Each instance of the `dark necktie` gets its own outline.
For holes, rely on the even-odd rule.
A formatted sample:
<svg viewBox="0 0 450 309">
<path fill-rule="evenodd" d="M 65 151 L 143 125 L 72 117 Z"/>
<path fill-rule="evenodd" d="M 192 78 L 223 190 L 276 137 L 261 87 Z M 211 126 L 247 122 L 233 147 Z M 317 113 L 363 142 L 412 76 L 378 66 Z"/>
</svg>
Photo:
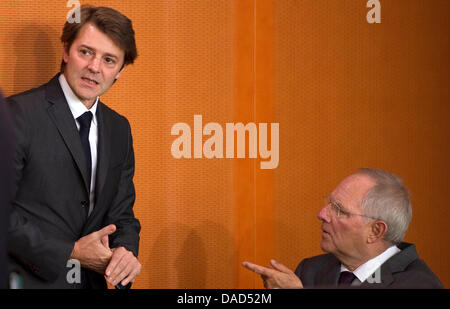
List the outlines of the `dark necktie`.
<svg viewBox="0 0 450 309">
<path fill-rule="evenodd" d="M 338 280 L 338 285 L 351 285 L 351 284 L 356 277 L 352 272 L 346 271 L 344 271 L 340 273 L 339 282 Z"/>
<path fill-rule="evenodd" d="M 88 179 L 88 187 L 90 191 L 90 188 L 92 165 L 91 153 L 89 139 L 89 133 L 92 119 L 93 115 L 89 110 L 82 115 L 77 118 L 78 121 L 80 126 L 79 134 L 81 139 L 82 146 L 85 154 Z"/>
</svg>

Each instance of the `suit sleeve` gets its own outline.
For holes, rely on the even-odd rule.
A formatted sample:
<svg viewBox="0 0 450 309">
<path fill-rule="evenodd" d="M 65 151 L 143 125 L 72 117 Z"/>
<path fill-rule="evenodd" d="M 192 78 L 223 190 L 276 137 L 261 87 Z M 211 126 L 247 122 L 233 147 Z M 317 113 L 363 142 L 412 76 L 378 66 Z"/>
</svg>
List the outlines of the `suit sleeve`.
<svg viewBox="0 0 450 309">
<path fill-rule="evenodd" d="M 6 268 L 7 262 L 7 232 L 9 213 L 9 205 L 12 198 L 11 196 L 12 188 L 12 174 L 13 170 L 12 167 L 14 146 L 12 128 L 12 124 L 10 120 L 9 109 L 5 102 L 0 91 L 0 172 L 0 235 L 0 289 L 7 288 L 7 272 Z"/>
<path fill-rule="evenodd" d="M 302 280 L 302 274 L 305 262 L 306 259 L 305 259 L 301 261 L 295 270 L 295 272 L 294 272 L 297 276 L 298 277 Z"/>
<path fill-rule="evenodd" d="M 123 246 L 137 257 L 138 256 L 139 238 L 139 234 L 141 227 L 139 221 L 134 217 L 133 207 L 135 200 L 135 190 L 133 182 L 134 170 L 135 164 L 131 130 L 130 125 L 126 119 L 127 141 L 127 154 L 122 167 L 119 185 L 117 189 L 117 193 L 114 199 L 111 207 L 107 215 L 106 224 L 115 224 L 117 228 L 116 232 L 110 236 L 110 247 L 114 248 Z"/>
<path fill-rule="evenodd" d="M 19 206 L 21 202 L 14 198 L 12 204 L 9 223 L 8 234 L 8 248 L 9 254 L 19 261 L 36 275 L 45 280 L 52 281 L 56 279 L 59 275 L 58 270 L 62 268 L 54 266 L 65 265 L 73 249 L 74 243 L 61 241 L 54 238 L 50 235 L 44 235 L 37 225 L 28 218 L 21 210 Z M 23 171 L 27 163 L 29 145 L 29 141 L 32 131 L 26 116 L 26 112 L 21 109 L 19 104 L 9 100 L 15 127 L 15 131 L 16 145 L 14 159 L 14 173 L 13 196 L 16 196 L 22 177 Z"/>
</svg>

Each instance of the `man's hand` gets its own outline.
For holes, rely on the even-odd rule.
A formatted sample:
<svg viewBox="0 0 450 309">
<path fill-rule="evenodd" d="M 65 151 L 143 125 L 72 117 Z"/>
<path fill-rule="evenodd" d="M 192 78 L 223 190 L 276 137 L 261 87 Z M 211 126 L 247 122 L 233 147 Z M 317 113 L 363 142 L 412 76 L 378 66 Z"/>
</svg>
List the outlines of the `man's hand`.
<svg viewBox="0 0 450 309">
<path fill-rule="evenodd" d="M 112 248 L 113 254 L 111 260 L 106 270 L 106 278 L 110 284 L 114 285 L 114 286 L 120 283 L 125 286 L 130 282 L 134 282 L 136 276 L 140 273 L 142 266 L 138 260 L 131 251 L 129 251 L 123 247 Z"/>
<path fill-rule="evenodd" d="M 116 225 L 110 224 L 102 229 L 85 236 L 76 241 L 70 259 L 77 259 L 83 267 L 90 269 L 104 275 L 107 266 L 113 254 L 107 245 L 108 241 L 108 236 L 116 231 Z"/>
<path fill-rule="evenodd" d="M 246 268 L 260 275 L 263 280 L 265 288 L 270 289 L 294 289 L 303 288 L 303 285 L 301 281 L 295 274 L 295 273 L 285 266 L 279 263 L 274 260 L 271 260 L 271 266 L 274 268 L 265 267 L 248 262 L 243 262 L 242 265 Z"/>
</svg>

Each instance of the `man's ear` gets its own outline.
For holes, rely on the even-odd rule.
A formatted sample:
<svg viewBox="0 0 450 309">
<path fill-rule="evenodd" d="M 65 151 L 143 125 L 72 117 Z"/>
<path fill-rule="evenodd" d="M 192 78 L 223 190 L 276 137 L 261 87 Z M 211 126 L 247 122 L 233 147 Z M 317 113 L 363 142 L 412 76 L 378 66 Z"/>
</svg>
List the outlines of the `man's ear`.
<svg viewBox="0 0 450 309">
<path fill-rule="evenodd" d="M 377 241 L 378 239 L 382 239 L 385 235 L 386 234 L 388 229 L 387 225 L 384 221 L 378 220 L 376 220 L 371 224 L 369 234 L 367 240 L 368 243 L 373 243 Z"/>
<path fill-rule="evenodd" d="M 116 80 L 119 78 L 125 69 L 126 66 L 124 65 L 120 71 L 116 74 L 115 79 Z"/>
<path fill-rule="evenodd" d="M 69 58 L 69 48 L 66 42 L 65 44 L 64 42 L 63 47 L 63 60 L 66 64 L 68 62 Z"/>
</svg>

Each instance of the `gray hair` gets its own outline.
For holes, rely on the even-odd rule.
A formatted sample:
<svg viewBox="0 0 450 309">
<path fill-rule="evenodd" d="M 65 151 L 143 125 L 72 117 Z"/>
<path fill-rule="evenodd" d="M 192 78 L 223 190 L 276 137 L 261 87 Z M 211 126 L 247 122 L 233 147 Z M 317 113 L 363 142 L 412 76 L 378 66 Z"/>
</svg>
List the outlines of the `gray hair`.
<svg viewBox="0 0 450 309">
<path fill-rule="evenodd" d="M 401 242 L 407 231 L 412 215 L 412 207 L 408 190 L 405 186 L 400 178 L 390 173 L 380 170 L 365 168 L 361 168 L 357 174 L 364 175 L 369 177 L 376 182 L 376 185 L 369 190 L 362 200 L 361 205 L 362 211 L 368 216 L 380 219 L 387 224 L 387 232 L 384 237 L 385 240 L 395 245 Z"/>
</svg>

